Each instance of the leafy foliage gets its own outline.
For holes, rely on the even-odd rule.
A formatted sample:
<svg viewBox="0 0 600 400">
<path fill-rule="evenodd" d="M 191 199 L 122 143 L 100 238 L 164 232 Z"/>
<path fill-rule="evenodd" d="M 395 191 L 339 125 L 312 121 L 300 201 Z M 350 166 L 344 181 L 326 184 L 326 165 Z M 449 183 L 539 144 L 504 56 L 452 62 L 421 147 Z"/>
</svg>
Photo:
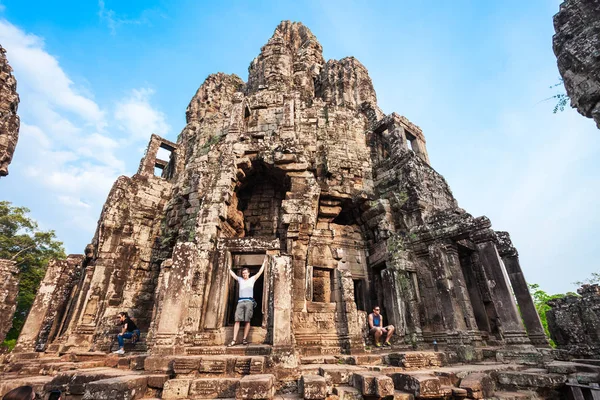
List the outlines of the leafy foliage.
<svg viewBox="0 0 600 400">
<path fill-rule="evenodd" d="M 553 299 L 561 298 L 565 296 L 564 294 L 550 295 L 541 289 L 538 284 L 529 284 L 529 289 L 533 299 L 535 307 L 538 313 L 546 335 L 549 339 L 552 347 L 556 347 L 554 343 L 550 337 L 546 315 L 546 312 L 551 309 L 547 302 Z"/>
<path fill-rule="evenodd" d="M 577 281 L 573 283 L 579 286 L 586 284 L 600 284 L 600 273 L 595 272 L 591 272 L 591 277 L 583 280 L 584 281 Z"/>
<path fill-rule="evenodd" d="M 565 93 L 559 93 L 550 97 L 549 99 L 553 99 L 557 102 L 556 103 L 553 109 L 553 113 L 557 113 L 558 111 L 562 112 L 570 101 L 570 100 L 569 96 Z M 549 87 L 552 89 L 558 86 L 562 86 L 564 82 L 562 78 L 561 77 L 558 83 L 551 86 Z"/>
<path fill-rule="evenodd" d="M 0 258 L 9 259 L 15 261 L 20 273 L 19 293 L 17 299 L 17 308 L 13 320 L 13 325 L 6 338 L 4 345 L 9 345 L 12 340 L 16 340 L 23 326 L 28 312 L 32 305 L 40 283 L 45 275 L 48 262 L 52 259 L 62 259 L 67 258 L 61 242 L 56 240 L 54 231 L 40 231 L 36 222 L 26 215 L 31 211 L 24 207 L 13 207 L 9 201 L 0 201 Z"/>
</svg>

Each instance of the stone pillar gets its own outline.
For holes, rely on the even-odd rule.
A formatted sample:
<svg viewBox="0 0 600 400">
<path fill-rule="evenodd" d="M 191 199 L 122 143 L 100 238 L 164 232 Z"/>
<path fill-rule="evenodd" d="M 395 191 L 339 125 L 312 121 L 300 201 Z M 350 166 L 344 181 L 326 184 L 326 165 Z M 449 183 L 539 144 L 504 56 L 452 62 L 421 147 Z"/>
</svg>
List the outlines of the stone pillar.
<svg viewBox="0 0 600 400">
<path fill-rule="evenodd" d="M 453 296 L 456 300 L 456 305 L 460 311 L 459 314 L 463 321 L 466 327 L 466 330 L 471 331 L 477 330 L 477 324 L 475 318 L 473 309 L 465 280 L 461 266 L 458 251 L 458 246 L 454 243 L 447 244 L 445 249 L 446 251 L 448 267 L 451 273 L 451 277 L 453 284 Z"/>
<path fill-rule="evenodd" d="M 293 341 L 291 325 L 292 299 L 292 271 L 291 258 L 288 256 L 274 256 L 271 261 L 271 271 L 273 283 L 273 289 L 272 293 L 273 303 L 273 344 L 274 348 L 292 348 Z"/>
<path fill-rule="evenodd" d="M 544 347 L 549 347 L 549 343 L 529 290 L 520 265 L 517 251 L 513 246 L 508 232 L 496 232 L 498 236 L 499 242 L 498 250 L 503 261 L 511 283 L 527 332 L 529 338 L 534 345 Z"/>
<path fill-rule="evenodd" d="M 163 279 L 168 279 L 159 286 L 164 292 L 163 300 L 160 308 L 160 313 L 156 314 L 157 322 L 156 334 L 154 335 L 155 345 L 160 346 L 175 346 L 177 338 L 181 332 L 181 326 L 187 307 L 192 280 L 192 266 L 196 264 L 198 251 L 195 244 L 187 242 L 185 243 L 177 243 L 173 251 L 173 263 L 169 273 L 163 275 Z"/>
<path fill-rule="evenodd" d="M 5 259 L 0 259 L 0 344 L 4 341 L 8 332 L 12 326 L 13 316 L 15 312 L 18 291 L 19 277 L 19 270 L 14 261 Z"/>
<path fill-rule="evenodd" d="M 15 347 L 16 352 L 44 351 L 48 343 L 54 338 L 63 314 L 65 313 L 72 289 L 78 281 L 81 273 L 83 255 L 71 255 L 65 260 L 51 260 L 48 265 L 46 274 L 41 284 Z"/>
<path fill-rule="evenodd" d="M 140 162 L 139 168 L 137 174 L 144 176 L 154 176 L 154 170 L 157 158 L 157 154 L 161 144 L 162 139 L 157 135 L 153 134 L 151 137 L 144 156 Z"/>
<path fill-rule="evenodd" d="M 499 321 L 499 327 L 504 340 L 509 344 L 530 344 L 521 319 L 517 309 L 510 285 L 497 249 L 493 232 L 483 232 L 475 240 L 480 260 L 488 280 L 487 284 L 489 288 Z"/>
</svg>

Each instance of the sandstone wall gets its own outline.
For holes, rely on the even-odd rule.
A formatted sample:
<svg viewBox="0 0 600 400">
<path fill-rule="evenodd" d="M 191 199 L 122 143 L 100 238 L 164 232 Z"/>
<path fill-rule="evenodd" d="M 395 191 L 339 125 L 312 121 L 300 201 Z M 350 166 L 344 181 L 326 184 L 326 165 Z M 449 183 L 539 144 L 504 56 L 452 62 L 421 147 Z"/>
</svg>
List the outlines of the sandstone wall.
<svg viewBox="0 0 600 400">
<path fill-rule="evenodd" d="M 572 107 L 576 108 L 582 115 L 595 120 L 596 124 L 600 129 L 600 36 L 598 32 L 600 28 L 600 2 L 593 0 L 566 0 L 560 5 L 560 9 L 554 18 L 555 34 L 553 38 L 553 49 L 557 58 L 559 71 L 563 79 L 567 94 L 570 98 Z"/>
<path fill-rule="evenodd" d="M 17 112 L 19 97 L 16 91 L 17 85 L 16 80 L 12 74 L 12 69 L 8 63 L 6 56 L 6 50 L 0 46 L 0 177 L 8 175 L 8 166 L 11 162 L 17 144 L 20 122 Z"/>
<path fill-rule="evenodd" d="M 54 339 L 61 327 L 61 323 L 74 287 L 80 280 L 83 255 L 69 255 L 66 260 L 53 260 L 49 262 L 45 276 L 39 287 L 35 300 L 30 310 L 26 321 L 21 331 L 16 347 L 16 351 L 43 351 L 49 342 Z"/>
<path fill-rule="evenodd" d="M 8 332 L 12 326 L 13 316 L 16 309 L 16 305 L 18 292 L 19 276 L 19 271 L 14 261 L 4 259 L 0 259 L 0 344 L 4 341 Z"/>
</svg>

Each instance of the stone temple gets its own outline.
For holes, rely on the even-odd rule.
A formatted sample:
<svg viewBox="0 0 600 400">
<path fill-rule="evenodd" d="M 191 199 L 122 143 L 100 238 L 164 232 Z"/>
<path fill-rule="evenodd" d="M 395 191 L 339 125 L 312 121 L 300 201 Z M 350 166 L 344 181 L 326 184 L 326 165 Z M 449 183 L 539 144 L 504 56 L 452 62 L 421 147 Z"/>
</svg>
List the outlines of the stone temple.
<svg viewBox="0 0 600 400">
<path fill-rule="evenodd" d="M 165 398 L 271 398 L 274 390 L 296 392 L 303 398 L 324 399 L 339 384 L 351 389 L 335 389 L 339 398 L 360 392 L 357 396 L 386 397 L 402 389 L 422 398 L 490 396 L 488 369 L 458 388 L 458 382 L 422 372 L 422 381 L 400 371 L 494 358 L 498 384 L 518 386 L 511 379 L 522 379 L 524 372 L 502 372 L 508 363 L 526 358 L 530 364 L 542 363 L 550 350 L 519 264 L 518 255 L 507 233 L 494 231 L 487 217 L 474 217 L 459 207 L 445 179 L 431 167 L 424 134 L 418 126 L 396 113 L 386 115 L 379 109 L 373 85 L 365 67 L 355 57 L 325 61 L 317 38 L 301 23 L 282 22 L 250 65 L 247 83 L 235 75 L 211 74 L 194 95 L 186 111 L 187 124 L 175 142 L 153 135 L 135 176 L 118 178 L 106 199 L 94 238 L 83 254 L 51 263 L 5 373 L 16 373 L 32 367 L 54 372 L 38 377 L 46 389 L 59 386 L 77 398 L 139 398 L 141 391 L 153 389 Z M 250 330 L 250 346 L 224 347 L 231 339 L 237 290 L 227 271 L 248 267 L 256 273 L 266 256 L 267 269 L 254 288 L 257 305 Z M 142 330 L 142 341 L 127 347 L 126 357 L 104 355 L 115 348 L 115 315 L 126 310 Z M 379 354 L 368 335 L 367 315 L 375 305 L 380 305 L 386 322 L 396 326 L 392 350 Z M 79 368 L 116 366 L 141 372 L 137 376 L 97 371 L 83 384 L 67 371 L 77 361 Z M 552 390 L 564 383 L 564 376 L 546 378 L 537 371 L 530 390 Z M 334 379 L 326 371 L 338 367 Z M 160 149 L 171 156 L 158 157 Z M 465 377 L 471 367 L 461 367 Z"/>
</svg>

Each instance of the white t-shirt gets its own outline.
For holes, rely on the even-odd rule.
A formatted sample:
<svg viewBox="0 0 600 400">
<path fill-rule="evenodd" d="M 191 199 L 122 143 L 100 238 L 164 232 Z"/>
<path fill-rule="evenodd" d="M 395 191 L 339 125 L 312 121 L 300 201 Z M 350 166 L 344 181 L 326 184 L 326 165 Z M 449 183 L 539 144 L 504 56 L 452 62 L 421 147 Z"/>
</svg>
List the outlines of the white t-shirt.
<svg viewBox="0 0 600 400">
<path fill-rule="evenodd" d="M 254 275 L 246 280 L 242 277 L 238 277 L 239 291 L 239 298 L 253 298 L 253 287 L 256 280 Z"/>
</svg>

